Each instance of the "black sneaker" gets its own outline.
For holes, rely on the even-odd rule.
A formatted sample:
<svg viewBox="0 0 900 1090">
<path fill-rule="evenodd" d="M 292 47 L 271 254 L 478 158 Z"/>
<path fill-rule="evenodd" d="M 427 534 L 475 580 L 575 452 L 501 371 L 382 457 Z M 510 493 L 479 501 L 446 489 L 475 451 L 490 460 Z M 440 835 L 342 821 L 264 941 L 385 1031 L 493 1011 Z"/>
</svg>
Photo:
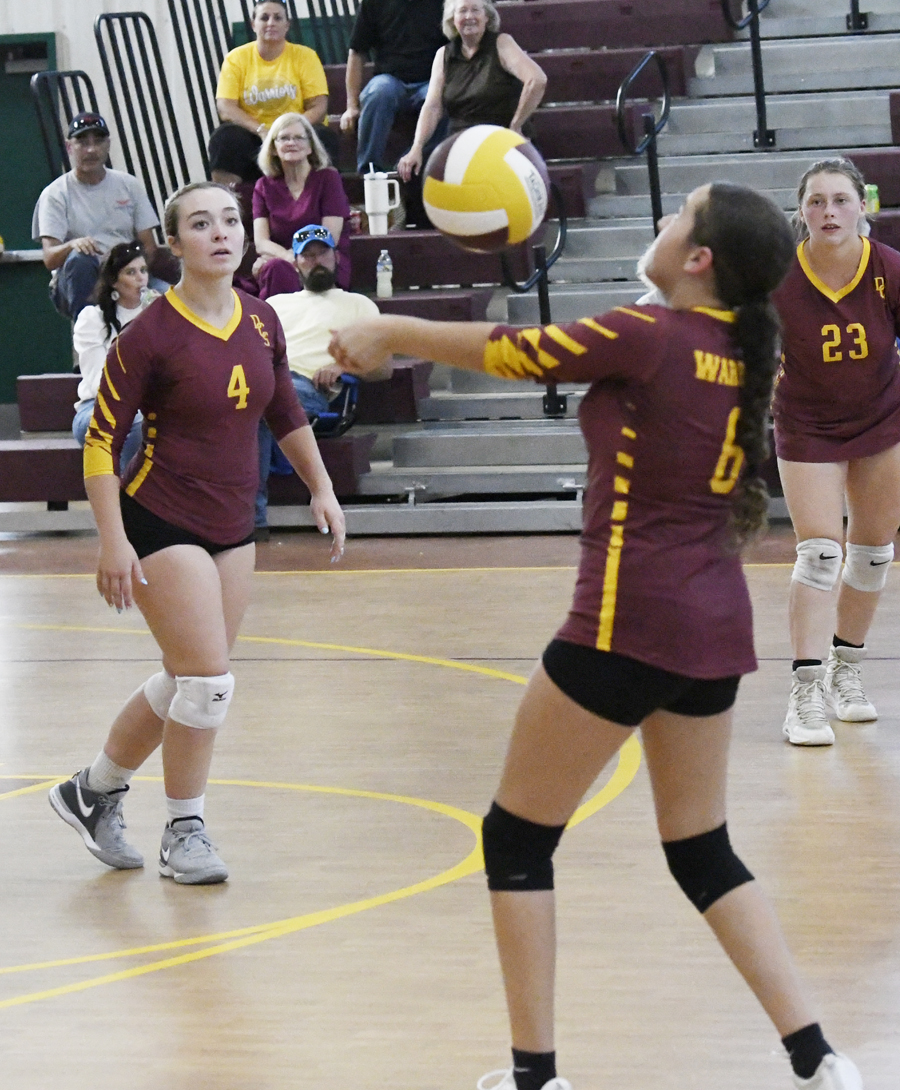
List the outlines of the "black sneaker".
<svg viewBox="0 0 900 1090">
<path fill-rule="evenodd" d="M 122 806 L 125 793 L 129 790 L 128 786 L 103 794 L 87 788 L 87 769 L 79 771 L 68 780 L 54 786 L 49 793 L 49 800 L 52 807 L 64 821 L 79 833 L 89 851 L 104 864 L 117 869 L 135 869 L 144 866 L 143 856 L 124 839 L 125 824 L 122 814 Z"/>
</svg>

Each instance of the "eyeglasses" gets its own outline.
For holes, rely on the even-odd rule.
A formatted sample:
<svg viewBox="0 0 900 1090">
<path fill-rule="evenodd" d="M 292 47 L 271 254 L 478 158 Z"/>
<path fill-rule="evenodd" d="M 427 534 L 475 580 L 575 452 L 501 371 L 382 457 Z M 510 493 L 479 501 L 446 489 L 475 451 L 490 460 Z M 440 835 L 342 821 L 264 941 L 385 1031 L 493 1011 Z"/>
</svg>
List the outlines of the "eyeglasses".
<svg viewBox="0 0 900 1090">
<path fill-rule="evenodd" d="M 310 142 L 310 137 L 306 133 L 302 134 L 281 134 L 274 138 L 276 143 L 301 142 Z"/>
</svg>

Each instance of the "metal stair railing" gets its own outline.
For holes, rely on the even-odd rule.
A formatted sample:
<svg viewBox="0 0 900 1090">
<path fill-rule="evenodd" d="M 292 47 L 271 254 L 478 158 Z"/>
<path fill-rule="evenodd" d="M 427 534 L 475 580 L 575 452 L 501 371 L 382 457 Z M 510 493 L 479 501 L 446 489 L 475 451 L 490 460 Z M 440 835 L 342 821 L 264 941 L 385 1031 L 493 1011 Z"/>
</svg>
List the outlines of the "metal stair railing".
<svg viewBox="0 0 900 1090">
<path fill-rule="evenodd" d="M 537 284 L 540 325 L 546 325 L 552 322 L 549 294 L 549 270 L 564 251 L 567 235 L 567 216 L 561 191 L 555 183 L 551 182 L 550 189 L 558 220 L 558 235 L 552 251 L 548 257 L 544 243 L 535 245 L 532 249 L 535 267 L 532 274 L 521 285 L 517 282 L 511 270 L 505 253 L 501 252 L 500 257 L 503 283 L 517 294 L 524 294 Z M 543 401 L 543 411 L 545 416 L 552 418 L 565 417 L 567 410 L 567 395 L 559 394 L 556 382 L 547 382 Z"/>
<path fill-rule="evenodd" d="M 647 158 L 653 225 L 655 235 L 659 232 L 658 224 L 663 214 L 657 148 L 657 137 L 668 122 L 671 105 L 671 99 L 667 69 L 664 57 L 655 50 L 650 50 L 623 81 L 618 90 L 616 102 L 616 119 L 619 136 L 624 147 L 633 155 L 640 155 L 647 151 Z M 651 61 L 655 61 L 661 78 L 663 93 L 659 119 L 651 112 L 642 113 L 643 137 L 639 144 L 634 143 L 633 135 L 628 130 L 626 107 L 628 95 L 634 83 Z"/>
<path fill-rule="evenodd" d="M 148 16 L 144 12 L 102 13 L 95 21 L 94 30 L 109 95 L 128 172 L 141 178 L 151 203 L 161 210 L 170 193 L 192 180 L 190 174 L 154 28 Z M 135 171 L 135 155 L 141 172 Z"/>
<path fill-rule="evenodd" d="M 776 132 L 767 128 L 764 76 L 762 60 L 759 20 L 760 13 L 767 8 L 771 0 L 747 0 L 748 14 L 742 19 L 738 20 L 732 15 L 730 0 L 721 0 L 723 15 L 730 26 L 737 30 L 750 29 L 751 52 L 757 119 L 757 128 L 753 134 L 754 148 L 767 149 L 776 147 Z"/>
<path fill-rule="evenodd" d="M 204 172 L 209 178 L 210 170 L 207 147 L 210 135 L 220 124 L 215 105 L 215 94 L 224 57 L 235 45 L 223 0 L 168 0 L 168 5 Z"/>
<path fill-rule="evenodd" d="M 869 27 L 869 14 L 860 11 L 860 7 L 859 0 L 851 0 L 850 5 L 850 11 L 846 18 L 847 29 L 853 32 L 858 32 L 867 31 Z"/>
<path fill-rule="evenodd" d="M 82 112 L 99 112 L 95 91 L 90 77 L 82 70 L 40 72 L 32 76 L 29 86 L 34 99 L 40 129 L 51 176 L 55 176 L 69 171 L 71 167 L 66 147 L 68 126 L 74 116 Z"/>
</svg>

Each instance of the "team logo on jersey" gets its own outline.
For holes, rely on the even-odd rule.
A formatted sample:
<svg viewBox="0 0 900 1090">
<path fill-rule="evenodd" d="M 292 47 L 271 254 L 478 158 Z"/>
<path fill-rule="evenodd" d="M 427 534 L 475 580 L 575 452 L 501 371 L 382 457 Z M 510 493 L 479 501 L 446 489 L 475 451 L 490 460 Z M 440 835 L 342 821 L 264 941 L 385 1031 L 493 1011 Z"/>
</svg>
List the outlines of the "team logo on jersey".
<svg viewBox="0 0 900 1090">
<path fill-rule="evenodd" d="M 272 347 L 271 345 L 268 334 L 265 328 L 263 321 L 259 315 L 255 314 L 251 314 L 250 317 L 256 329 L 266 346 Z"/>
<path fill-rule="evenodd" d="M 878 276 L 876 276 L 874 281 L 876 290 L 883 300 L 886 298 L 885 293 L 885 278 Z"/>
</svg>

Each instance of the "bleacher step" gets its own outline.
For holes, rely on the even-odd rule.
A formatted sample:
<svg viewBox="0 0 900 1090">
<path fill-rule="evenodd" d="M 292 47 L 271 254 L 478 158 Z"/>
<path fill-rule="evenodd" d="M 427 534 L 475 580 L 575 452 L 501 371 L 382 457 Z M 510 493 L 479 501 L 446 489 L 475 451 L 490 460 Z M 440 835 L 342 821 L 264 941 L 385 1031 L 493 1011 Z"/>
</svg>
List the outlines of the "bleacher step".
<svg viewBox="0 0 900 1090">
<path fill-rule="evenodd" d="M 393 444 L 393 463 L 396 467 L 525 466 L 575 464 L 587 461 L 584 441 L 576 422 L 572 421 L 543 421 L 537 426 L 504 421 L 503 426 L 458 428 L 442 432 L 436 429 L 419 431 L 395 437 Z"/>
<path fill-rule="evenodd" d="M 506 392 L 502 390 L 479 393 L 472 392 L 460 393 L 449 391 L 437 391 L 430 397 L 422 399 L 419 403 L 420 419 L 424 421 L 504 421 L 544 419 L 543 404 L 544 389 L 533 384 L 530 390 Z M 567 395 L 567 419 L 575 416 L 583 394 L 579 391 Z"/>
<path fill-rule="evenodd" d="M 584 488 L 586 469 L 584 462 L 571 465 L 512 466 L 497 465 L 477 466 L 403 467 L 387 463 L 373 463 L 371 472 L 360 480 L 359 494 L 370 496 L 395 496 L 414 494 L 418 500 L 439 496 L 484 495 L 510 495 L 526 493 L 572 493 Z"/>
</svg>

